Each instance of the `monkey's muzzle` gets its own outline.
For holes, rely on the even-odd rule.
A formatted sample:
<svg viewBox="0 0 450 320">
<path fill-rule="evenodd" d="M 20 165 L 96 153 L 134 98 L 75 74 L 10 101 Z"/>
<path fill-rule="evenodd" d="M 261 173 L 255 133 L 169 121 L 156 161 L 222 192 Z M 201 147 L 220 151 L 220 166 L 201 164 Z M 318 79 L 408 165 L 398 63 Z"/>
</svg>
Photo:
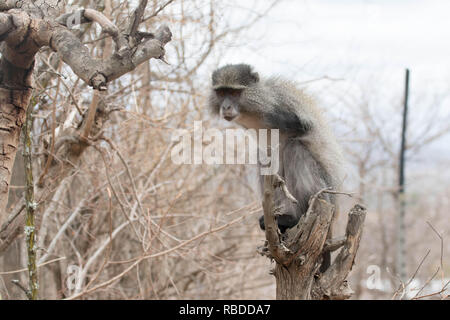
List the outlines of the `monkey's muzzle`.
<svg viewBox="0 0 450 320">
<path fill-rule="evenodd" d="M 231 121 L 235 119 L 236 117 L 236 115 L 223 115 L 223 118 L 228 121 Z"/>
</svg>

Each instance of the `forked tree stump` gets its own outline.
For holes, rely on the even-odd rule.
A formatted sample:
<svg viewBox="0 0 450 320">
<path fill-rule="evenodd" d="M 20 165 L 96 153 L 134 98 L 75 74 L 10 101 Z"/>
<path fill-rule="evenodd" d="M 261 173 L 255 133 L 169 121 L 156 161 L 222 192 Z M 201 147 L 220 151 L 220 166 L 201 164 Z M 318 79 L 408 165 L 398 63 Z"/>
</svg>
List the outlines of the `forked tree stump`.
<svg viewBox="0 0 450 320">
<path fill-rule="evenodd" d="M 260 249 L 260 253 L 267 256 L 277 262 L 273 272 L 276 279 L 276 298 L 283 300 L 299 300 L 349 299 L 353 293 L 346 279 L 352 268 L 359 245 L 366 213 L 366 209 L 361 205 L 357 204 L 349 212 L 345 236 L 327 240 L 327 234 L 332 222 L 335 209 L 333 205 L 320 198 L 321 194 L 328 191 L 323 190 L 311 198 L 309 210 L 300 220 L 297 225 L 281 235 L 278 231 L 275 214 L 280 208 L 274 208 L 273 194 L 276 188 L 282 188 L 288 198 L 292 198 L 283 181 L 278 175 L 265 176 L 263 205 L 266 239 L 266 245 Z M 328 269 L 322 273 L 319 270 L 322 260 L 323 254 L 328 251 L 334 251 L 340 248 L 340 251 Z"/>
</svg>

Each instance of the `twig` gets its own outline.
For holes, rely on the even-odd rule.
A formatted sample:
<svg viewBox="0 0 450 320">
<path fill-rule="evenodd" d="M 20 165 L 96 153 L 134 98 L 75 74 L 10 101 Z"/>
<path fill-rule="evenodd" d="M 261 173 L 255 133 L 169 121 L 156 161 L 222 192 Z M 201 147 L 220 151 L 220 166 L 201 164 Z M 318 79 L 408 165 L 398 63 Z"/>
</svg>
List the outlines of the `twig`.
<svg viewBox="0 0 450 320">
<path fill-rule="evenodd" d="M 0 234 L 2 234 L 8 227 L 21 213 L 25 207 L 24 198 L 22 198 L 19 203 L 20 204 L 16 205 L 15 210 L 9 215 L 7 220 L 2 226 L 0 230 Z"/>
<path fill-rule="evenodd" d="M 96 145 L 92 145 L 100 154 L 104 164 L 106 177 L 113 194 L 120 206 L 121 210 L 127 221 L 128 221 L 132 228 L 137 238 L 137 239 L 141 239 L 141 236 L 133 223 L 134 219 L 132 221 L 130 217 L 127 213 L 125 207 L 125 206 L 122 202 L 112 182 L 109 171 L 109 167 L 106 160 L 106 156 L 105 155 L 102 147 Z"/>
<path fill-rule="evenodd" d="M 74 211 L 65 222 L 59 229 L 57 233 L 53 238 L 47 249 L 47 252 L 39 259 L 38 263 L 43 263 L 48 256 L 52 253 L 61 236 L 63 235 L 66 230 L 78 215 L 83 207 L 85 206 L 86 201 L 84 200 L 79 203 L 77 207 Z"/>
<path fill-rule="evenodd" d="M 88 139 L 91 131 L 92 126 L 94 122 L 97 109 L 99 100 L 99 93 L 95 90 L 94 89 L 91 104 L 88 111 L 87 119 L 85 120 L 84 127 L 82 134 L 82 138 L 84 139 Z"/>
<path fill-rule="evenodd" d="M 41 59 L 41 61 L 51 69 L 53 70 L 51 71 L 46 71 L 44 72 L 49 72 L 54 74 L 58 76 L 61 81 L 62 84 L 64 85 L 68 92 L 78 112 L 82 117 L 83 113 L 76 99 L 70 86 L 66 83 L 64 75 L 61 74 L 57 72 L 51 64 L 45 59 Z"/>
<path fill-rule="evenodd" d="M 162 5 L 149 16 L 143 19 L 143 21 L 149 20 L 150 19 L 156 16 L 170 4 L 175 0 L 169 0 L 164 4 Z"/>
<path fill-rule="evenodd" d="M 443 263 L 444 247 L 444 242 L 443 237 L 433 226 L 428 220 L 427 223 L 430 227 L 436 234 L 439 237 L 440 241 L 440 263 L 441 275 L 442 281 L 444 278 L 444 267 Z"/>
<path fill-rule="evenodd" d="M 144 215 L 144 211 L 142 205 L 142 204 L 138 195 L 137 192 L 136 184 L 130 169 L 125 159 L 120 151 L 115 144 L 111 140 L 107 138 L 102 135 L 99 139 L 103 140 L 108 143 L 113 150 L 117 153 L 121 161 L 125 167 L 126 169 L 127 174 L 131 182 L 133 192 L 139 207 L 141 211 L 141 214 Z"/>
<path fill-rule="evenodd" d="M 346 195 L 350 197 L 354 197 L 354 193 L 342 192 L 333 190 L 329 187 L 325 187 L 317 192 L 314 196 L 310 198 L 309 203 L 310 208 L 314 202 L 322 193 L 339 194 Z"/>
<path fill-rule="evenodd" d="M 295 198 L 290 192 L 287 187 L 285 182 L 283 178 L 282 178 L 277 174 L 275 174 L 274 177 L 274 187 L 281 187 L 281 188 L 288 199 L 292 201 L 293 203 L 298 204 L 298 202 Z"/>
<path fill-rule="evenodd" d="M 435 272 L 425 283 L 416 294 L 412 299 L 413 300 L 418 297 L 420 293 L 424 290 L 424 288 L 428 286 L 428 285 L 435 277 L 438 273 L 440 269 L 440 266 Z"/>
<path fill-rule="evenodd" d="M 48 154 L 47 160 L 40 176 L 37 184 L 39 188 L 42 188 L 44 184 L 44 178 L 46 175 L 49 169 L 54 158 L 55 148 L 55 141 L 56 137 L 55 133 L 56 129 L 56 102 L 57 104 L 56 98 L 57 98 L 59 94 L 60 85 L 60 78 L 58 78 L 58 83 L 55 96 L 55 100 L 53 101 L 52 110 L 52 118 L 51 133 L 52 139 L 50 148 L 50 152 Z"/>
<path fill-rule="evenodd" d="M 133 36 L 135 35 L 141 21 L 147 5 L 148 1 L 149 0 L 141 0 L 138 6 L 134 12 L 133 11 L 133 16 L 131 17 L 127 32 L 128 35 Z"/>
<path fill-rule="evenodd" d="M 26 181 L 25 201 L 26 209 L 26 221 L 24 231 L 25 231 L 27 248 L 28 260 L 29 282 L 29 294 L 26 294 L 30 300 L 36 300 L 38 296 L 38 277 L 36 265 L 36 251 L 37 246 L 36 239 L 35 210 L 37 205 L 34 199 L 34 187 L 32 167 L 32 159 L 31 155 L 32 151 L 32 139 L 31 135 L 33 122 L 32 112 L 33 108 L 30 104 L 26 114 L 26 119 L 24 127 L 24 151 L 23 151 Z"/>
<path fill-rule="evenodd" d="M 399 292 L 402 292 L 400 299 L 404 299 L 403 298 L 406 293 L 406 290 L 408 286 L 414 279 L 424 262 L 430 253 L 431 251 L 431 249 L 429 249 L 426 254 L 422 259 L 415 271 L 414 273 L 407 283 L 403 283 L 400 278 L 396 277 L 400 282 L 400 285 L 396 292 L 394 294 L 392 298 L 393 299 L 397 296 Z M 399 290 L 403 289 L 402 290 L 402 291 Z"/>
<path fill-rule="evenodd" d="M 332 252 L 338 249 L 344 245 L 347 239 L 345 236 L 341 236 L 341 237 L 326 240 L 323 250 L 323 252 L 327 252 L 328 251 Z"/>
<path fill-rule="evenodd" d="M 21 269 L 12 271 L 8 271 L 0 272 L 0 275 L 5 275 L 18 273 L 27 271 L 28 269 L 29 268 L 25 268 Z M 43 266 L 47 265 L 51 263 L 66 259 L 66 257 L 60 257 L 55 259 L 47 261 L 47 262 L 40 264 L 37 265 L 37 268 L 39 268 Z"/>
<path fill-rule="evenodd" d="M 26 295 L 29 300 L 32 300 L 32 296 L 29 290 L 24 287 L 19 281 L 20 280 L 14 279 L 12 280 L 11 281 L 11 282 L 20 288 Z"/>
<path fill-rule="evenodd" d="M 103 32 L 107 33 L 108 34 L 113 37 L 113 38 L 118 36 L 119 35 L 119 31 L 118 27 L 113 24 L 104 14 L 98 11 L 91 9 L 85 9 L 84 12 L 84 17 L 92 21 L 94 21 L 98 23 L 101 27 Z"/>
<path fill-rule="evenodd" d="M 432 296 L 440 294 L 446 291 L 447 290 L 447 286 L 450 284 L 450 279 L 443 287 L 440 291 L 433 293 L 425 295 L 415 298 L 413 299 L 416 300 Z"/>
</svg>

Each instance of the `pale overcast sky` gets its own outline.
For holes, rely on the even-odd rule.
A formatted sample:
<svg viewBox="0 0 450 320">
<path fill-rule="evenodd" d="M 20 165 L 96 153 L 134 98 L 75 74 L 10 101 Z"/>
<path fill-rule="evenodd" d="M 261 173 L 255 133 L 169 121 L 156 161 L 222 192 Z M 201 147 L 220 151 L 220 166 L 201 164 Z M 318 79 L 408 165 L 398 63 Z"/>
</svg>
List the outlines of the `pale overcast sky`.
<svg viewBox="0 0 450 320">
<path fill-rule="evenodd" d="M 381 0 L 377 1 L 361 0 L 284 0 L 260 23 L 249 33 L 254 35 L 255 40 L 225 58 L 233 62 L 245 60 L 270 73 L 277 72 L 294 76 L 299 81 L 323 75 L 324 69 L 329 76 L 339 77 L 377 68 L 389 69 L 394 72 L 398 69 L 400 73 L 407 66 L 423 77 L 433 80 L 437 78 L 445 78 L 449 81 L 450 67 L 450 0 Z M 244 60 L 240 50 L 245 51 Z"/>
<path fill-rule="evenodd" d="M 338 0 L 283 0 L 266 17 L 245 35 L 252 39 L 248 44 L 235 47 L 220 59 L 221 64 L 243 62 L 251 64 L 263 75 L 280 74 L 300 82 L 327 76 L 341 81 L 331 81 L 325 80 L 316 82 L 308 88 L 318 93 L 323 100 L 328 100 L 325 107 L 336 104 L 334 109 L 339 109 L 338 96 L 346 93 L 357 96 L 363 94 L 364 90 L 375 90 L 370 98 L 372 102 L 380 106 L 380 113 L 386 105 L 390 107 L 397 101 L 401 106 L 405 67 L 411 68 L 411 95 L 410 112 L 415 114 L 416 122 L 429 114 L 429 108 L 436 96 L 444 96 L 440 101 L 440 115 L 436 121 L 450 121 L 450 47 L 450 0 Z M 450 136 L 446 135 L 414 158 L 416 162 L 429 166 L 434 161 L 442 165 L 450 161 Z M 248 11 L 240 8 L 241 14 L 232 15 L 235 21 L 243 20 Z M 392 109 L 387 108 L 385 116 L 388 120 L 392 117 L 401 118 L 399 113 L 392 114 Z M 256 6 L 249 3 L 249 11 Z M 391 133 L 397 134 L 397 127 Z"/>
</svg>

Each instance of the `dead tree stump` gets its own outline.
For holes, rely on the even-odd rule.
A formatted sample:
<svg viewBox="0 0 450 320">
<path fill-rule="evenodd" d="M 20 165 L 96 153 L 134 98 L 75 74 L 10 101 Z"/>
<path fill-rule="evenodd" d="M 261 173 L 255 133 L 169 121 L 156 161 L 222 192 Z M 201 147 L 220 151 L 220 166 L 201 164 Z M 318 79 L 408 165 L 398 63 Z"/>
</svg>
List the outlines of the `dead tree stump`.
<svg viewBox="0 0 450 320">
<path fill-rule="evenodd" d="M 276 188 L 282 188 L 288 198 L 292 197 L 279 176 L 265 176 L 263 205 L 266 239 L 266 245 L 260 249 L 260 253 L 274 260 L 276 264 L 273 273 L 276 279 L 276 298 L 283 300 L 298 300 L 349 299 L 353 293 L 346 279 L 353 265 L 359 245 L 366 213 L 366 209 L 357 203 L 349 212 L 345 236 L 327 240 L 327 234 L 332 222 L 335 207 L 319 197 L 323 191 L 312 197 L 309 209 L 296 226 L 290 229 L 284 234 L 279 233 L 276 221 L 273 197 Z M 319 271 L 323 254 L 328 251 L 334 251 L 340 248 L 340 251 L 328 269 L 322 273 Z"/>
</svg>

